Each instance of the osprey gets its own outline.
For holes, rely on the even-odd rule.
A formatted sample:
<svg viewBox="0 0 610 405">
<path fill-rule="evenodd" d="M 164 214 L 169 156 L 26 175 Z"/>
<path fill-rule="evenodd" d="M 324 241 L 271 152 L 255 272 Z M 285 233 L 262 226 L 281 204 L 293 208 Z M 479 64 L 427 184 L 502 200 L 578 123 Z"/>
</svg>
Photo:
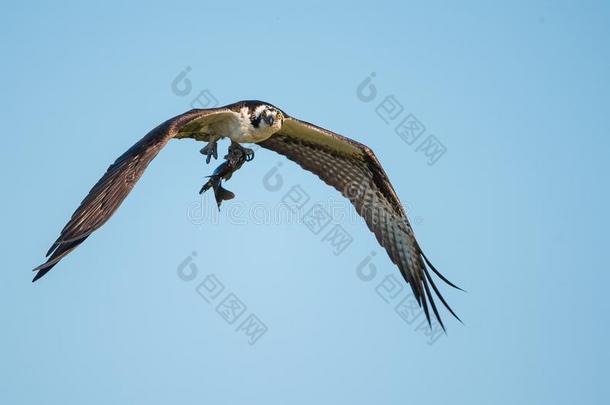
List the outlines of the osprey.
<svg viewBox="0 0 610 405">
<path fill-rule="evenodd" d="M 429 303 L 439 324 L 445 329 L 431 292 L 430 286 L 443 304 L 455 318 L 459 319 L 440 293 L 429 272 L 428 267 L 447 284 L 459 289 L 435 269 L 423 252 L 415 238 L 413 230 L 397 195 L 384 170 L 371 149 L 365 145 L 312 124 L 292 117 L 269 103 L 253 100 L 248 100 L 213 109 L 194 109 L 170 119 L 156 127 L 119 157 L 93 187 L 73 215 L 47 253 L 48 261 L 35 268 L 34 282 L 43 276 L 109 219 L 126 197 L 151 161 L 171 139 L 189 138 L 208 143 L 201 151 L 209 164 L 211 157 L 217 158 L 217 140 L 228 137 L 231 141 L 225 160 L 212 174 L 199 193 L 212 188 L 219 208 L 222 201 L 233 198 L 234 194 L 223 188 L 221 182 L 230 178 L 233 173 L 254 157 L 254 152 L 240 145 L 243 143 L 254 143 L 285 156 L 316 175 L 349 199 L 406 280 L 430 324 Z"/>
</svg>

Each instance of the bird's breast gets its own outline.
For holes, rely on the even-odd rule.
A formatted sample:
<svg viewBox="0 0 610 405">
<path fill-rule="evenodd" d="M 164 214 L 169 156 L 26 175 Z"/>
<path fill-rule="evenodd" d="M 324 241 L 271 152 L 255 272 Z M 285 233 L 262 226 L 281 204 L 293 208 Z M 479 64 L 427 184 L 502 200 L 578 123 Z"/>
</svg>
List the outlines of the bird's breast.
<svg viewBox="0 0 610 405">
<path fill-rule="evenodd" d="M 277 128 L 266 126 L 254 127 L 249 117 L 242 114 L 235 114 L 234 120 L 227 121 L 227 126 L 223 135 L 228 137 L 235 142 L 242 143 L 256 143 L 267 139 L 277 131 Z"/>
</svg>

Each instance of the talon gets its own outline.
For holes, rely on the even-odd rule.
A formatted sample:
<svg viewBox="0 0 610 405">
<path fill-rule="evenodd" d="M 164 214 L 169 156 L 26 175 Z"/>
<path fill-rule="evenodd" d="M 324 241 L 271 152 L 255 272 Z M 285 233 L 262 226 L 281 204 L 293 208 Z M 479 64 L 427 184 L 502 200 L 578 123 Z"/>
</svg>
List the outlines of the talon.
<svg viewBox="0 0 610 405">
<path fill-rule="evenodd" d="M 244 148 L 245 156 L 246 163 L 247 162 L 249 162 L 253 160 L 254 158 L 254 152 L 252 149 L 248 149 Z"/>
<path fill-rule="evenodd" d="M 249 162 L 253 160 L 254 156 L 254 152 L 252 149 L 246 148 L 235 142 L 232 142 L 229 148 L 227 156 L 225 156 L 225 159 L 230 160 L 234 164 L 237 162 Z"/>
<path fill-rule="evenodd" d="M 214 157 L 214 159 L 217 159 L 217 142 L 215 141 L 210 141 L 205 147 L 200 150 L 200 153 L 206 156 L 206 164 L 210 163 L 212 157 Z"/>
</svg>

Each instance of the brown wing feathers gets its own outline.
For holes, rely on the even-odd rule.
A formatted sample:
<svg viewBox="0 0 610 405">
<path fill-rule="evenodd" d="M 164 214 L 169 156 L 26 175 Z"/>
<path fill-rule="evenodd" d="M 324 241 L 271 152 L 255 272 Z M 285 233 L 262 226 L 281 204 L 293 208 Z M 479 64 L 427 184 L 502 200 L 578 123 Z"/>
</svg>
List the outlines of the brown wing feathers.
<svg viewBox="0 0 610 405">
<path fill-rule="evenodd" d="M 439 324 L 444 327 L 433 297 L 430 287 L 452 315 L 459 319 L 443 298 L 428 271 L 426 264 L 444 281 L 454 287 L 458 288 L 444 277 L 433 267 L 420 249 L 402 206 L 386 174 L 372 151 L 366 146 L 313 125 L 290 118 L 279 132 L 259 144 L 264 147 L 287 157 L 335 188 L 351 201 L 359 215 L 363 217 L 369 228 L 375 235 L 380 245 L 384 247 L 392 261 L 398 266 L 403 277 L 411 286 L 414 295 L 422 307 L 429 322 L 430 316 L 428 307 L 429 303 Z"/>
<path fill-rule="evenodd" d="M 151 131 L 119 157 L 107 170 L 101 179 L 96 183 L 75 212 L 47 253 L 48 261 L 34 269 L 37 273 L 32 281 L 38 280 L 54 267 L 59 261 L 78 246 L 93 232 L 99 228 L 110 218 L 132 189 L 148 165 L 164 146 L 177 132 L 181 126 L 192 120 L 211 113 L 211 110 L 193 110 L 168 120 Z"/>
</svg>

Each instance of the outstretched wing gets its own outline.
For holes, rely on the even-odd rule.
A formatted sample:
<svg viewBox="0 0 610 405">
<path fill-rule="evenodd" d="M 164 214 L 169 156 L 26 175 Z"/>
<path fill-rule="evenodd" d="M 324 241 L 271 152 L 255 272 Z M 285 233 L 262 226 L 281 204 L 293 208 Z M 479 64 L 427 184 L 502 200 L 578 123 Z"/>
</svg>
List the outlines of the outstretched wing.
<svg viewBox="0 0 610 405">
<path fill-rule="evenodd" d="M 265 141 L 258 143 L 263 147 L 274 151 L 297 163 L 303 168 L 315 174 L 326 183 L 332 186 L 350 200 L 388 254 L 392 261 L 398 266 L 403 277 L 409 283 L 418 302 L 423 309 L 430 324 L 429 302 L 437 320 L 444 327 L 430 289 L 430 285 L 447 310 L 459 320 L 440 293 L 431 276 L 426 265 L 444 281 L 453 287 L 458 288 L 441 275 L 432 265 L 419 247 L 405 212 L 385 172 L 371 149 L 362 144 L 309 123 L 292 118 L 287 116 L 281 130 Z"/>
<path fill-rule="evenodd" d="M 48 261 L 34 269 L 37 273 L 32 281 L 38 280 L 54 267 L 59 261 L 79 245 L 93 232 L 99 228 L 110 218 L 132 189 L 148 165 L 170 139 L 178 135 L 179 130 L 188 126 L 191 132 L 199 128 L 205 128 L 205 123 L 225 118 L 232 113 L 226 107 L 217 109 L 193 110 L 168 120 L 151 131 L 119 157 L 107 170 L 103 176 L 90 191 L 61 232 L 60 236 L 53 244 L 47 253 Z"/>
</svg>

